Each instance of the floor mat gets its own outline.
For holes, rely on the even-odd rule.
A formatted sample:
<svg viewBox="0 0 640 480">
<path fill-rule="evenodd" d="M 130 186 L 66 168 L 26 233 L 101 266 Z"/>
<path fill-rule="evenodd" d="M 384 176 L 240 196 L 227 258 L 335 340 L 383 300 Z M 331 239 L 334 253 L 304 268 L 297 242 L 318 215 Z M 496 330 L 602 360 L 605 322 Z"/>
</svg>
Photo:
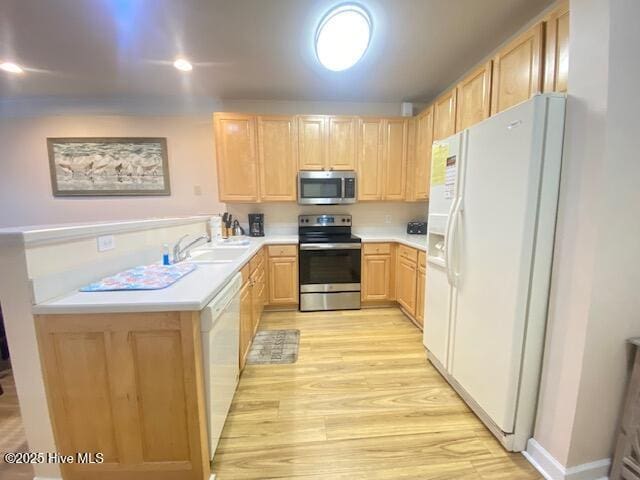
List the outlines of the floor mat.
<svg viewBox="0 0 640 480">
<path fill-rule="evenodd" d="M 300 330 L 264 330 L 256 332 L 251 349 L 247 357 L 247 364 L 289 364 L 297 362 Z"/>
</svg>

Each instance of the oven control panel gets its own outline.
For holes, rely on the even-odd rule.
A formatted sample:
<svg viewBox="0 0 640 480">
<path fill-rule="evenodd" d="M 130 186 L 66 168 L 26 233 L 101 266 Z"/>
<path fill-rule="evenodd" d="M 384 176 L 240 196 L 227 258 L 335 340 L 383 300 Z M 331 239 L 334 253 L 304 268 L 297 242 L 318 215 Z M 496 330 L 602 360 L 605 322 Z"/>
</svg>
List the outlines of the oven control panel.
<svg viewBox="0 0 640 480">
<path fill-rule="evenodd" d="M 338 227 L 351 226 L 351 222 L 352 218 L 351 215 L 299 215 L 299 226 L 303 226 L 334 227 L 332 226 Z"/>
</svg>

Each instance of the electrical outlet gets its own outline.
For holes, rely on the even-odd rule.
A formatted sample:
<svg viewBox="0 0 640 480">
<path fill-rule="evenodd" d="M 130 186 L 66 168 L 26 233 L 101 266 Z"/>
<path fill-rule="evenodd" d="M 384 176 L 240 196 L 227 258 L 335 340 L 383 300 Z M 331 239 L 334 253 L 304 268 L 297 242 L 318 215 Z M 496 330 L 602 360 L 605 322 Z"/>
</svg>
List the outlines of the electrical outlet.
<svg viewBox="0 0 640 480">
<path fill-rule="evenodd" d="M 202 194 L 202 189 L 201 185 L 194 185 L 193 191 L 195 196 L 201 196 Z"/>
<path fill-rule="evenodd" d="M 384 218 L 384 223 L 387 224 L 391 224 L 392 218 L 392 216 L 390 215 L 385 215 Z"/>
<path fill-rule="evenodd" d="M 99 252 L 102 252 L 114 249 L 115 247 L 115 240 L 113 235 L 107 235 L 103 236 L 97 236 L 97 248 Z"/>
</svg>

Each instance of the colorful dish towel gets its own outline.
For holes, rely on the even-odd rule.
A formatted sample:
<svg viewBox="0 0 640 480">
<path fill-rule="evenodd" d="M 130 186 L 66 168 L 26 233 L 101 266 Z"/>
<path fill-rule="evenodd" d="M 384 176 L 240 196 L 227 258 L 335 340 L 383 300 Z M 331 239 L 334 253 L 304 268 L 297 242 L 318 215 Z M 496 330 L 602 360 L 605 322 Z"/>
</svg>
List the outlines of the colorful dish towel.
<svg viewBox="0 0 640 480">
<path fill-rule="evenodd" d="M 173 265 L 165 265 L 157 264 L 138 266 L 90 284 L 80 289 L 81 292 L 116 291 L 125 290 L 153 290 L 166 288 L 171 285 L 195 269 L 197 265 L 184 263 Z"/>
</svg>

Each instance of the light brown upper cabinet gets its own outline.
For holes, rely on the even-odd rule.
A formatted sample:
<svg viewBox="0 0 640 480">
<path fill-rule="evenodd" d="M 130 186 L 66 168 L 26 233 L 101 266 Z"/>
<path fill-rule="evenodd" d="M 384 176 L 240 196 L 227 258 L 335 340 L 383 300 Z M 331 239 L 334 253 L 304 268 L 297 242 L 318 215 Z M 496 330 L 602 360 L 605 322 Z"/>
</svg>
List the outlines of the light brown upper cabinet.
<svg viewBox="0 0 640 480">
<path fill-rule="evenodd" d="M 324 169 L 327 163 L 327 157 L 326 140 L 327 136 L 326 125 L 326 118 L 323 116 L 298 116 L 298 135 L 299 141 L 298 145 L 299 157 L 299 170 L 320 170 Z"/>
<path fill-rule="evenodd" d="M 383 134 L 384 120 L 377 118 L 362 118 L 359 122 L 357 145 L 357 160 L 358 182 L 357 188 L 358 194 L 358 200 L 382 200 L 383 164 Z"/>
<path fill-rule="evenodd" d="M 454 88 L 437 98 L 434 104 L 434 117 L 433 140 L 440 140 L 448 137 L 452 135 L 456 132 L 456 89 Z"/>
<path fill-rule="evenodd" d="M 329 170 L 354 170 L 356 162 L 356 134 L 358 122 L 357 117 L 337 116 L 332 116 L 327 118 L 328 132 L 328 153 L 327 158 Z"/>
<path fill-rule="evenodd" d="M 490 100 L 492 68 L 492 62 L 490 61 L 475 69 L 464 79 L 457 85 L 457 96 L 456 131 L 461 131 L 489 117 L 490 113 Z"/>
<path fill-rule="evenodd" d="M 356 161 L 356 134 L 358 122 L 357 117 L 349 116 L 312 116 L 304 115 L 298 117 L 299 153 L 299 170 L 354 170 Z"/>
<path fill-rule="evenodd" d="M 541 90 L 542 74 L 543 23 L 538 23 L 502 48 L 495 57 L 492 84 L 492 100 L 491 113 L 495 114 L 526 100 Z"/>
<path fill-rule="evenodd" d="M 296 201 L 296 177 L 298 162 L 297 125 L 294 117 L 284 116 L 261 116 L 257 118 L 258 132 L 258 148 L 260 187 L 260 197 L 262 201 Z"/>
<path fill-rule="evenodd" d="M 407 179 L 408 187 L 409 191 L 407 196 L 407 200 L 414 201 L 427 200 L 429 196 L 432 142 L 433 144 L 433 117 L 434 107 L 431 105 L 417 116 L 415 122 L 415 142 L 412 168 L 408 170 Z"/>
<path fill-rule="evenodd" d="M 404 118 L 390 118 L 383 121 L 383 175 L 382 186 L 383 190 L 382 200 L 404 200 L 406 188 L 407 149 L 408 127 L 408 121 Z"/>
<path fill-rule="evenodd" d="M 220 201 L 235 202 L 257 202 L 259 198 L 256 136 L 256 125 L 255 116 L 249 115 L 226 113 L 214 113 L 214 120 L 219 196 Z"/>
<path fill-rule="evenodd" d="M 569 61 L 569 1 L 561 2 L 559 7 L 552 12 L 546 20 L 545 62 L 544 91 L 549 92 L 553 91 L 566 92 L 567 90 L 568 67 Z"/>
</svg>

